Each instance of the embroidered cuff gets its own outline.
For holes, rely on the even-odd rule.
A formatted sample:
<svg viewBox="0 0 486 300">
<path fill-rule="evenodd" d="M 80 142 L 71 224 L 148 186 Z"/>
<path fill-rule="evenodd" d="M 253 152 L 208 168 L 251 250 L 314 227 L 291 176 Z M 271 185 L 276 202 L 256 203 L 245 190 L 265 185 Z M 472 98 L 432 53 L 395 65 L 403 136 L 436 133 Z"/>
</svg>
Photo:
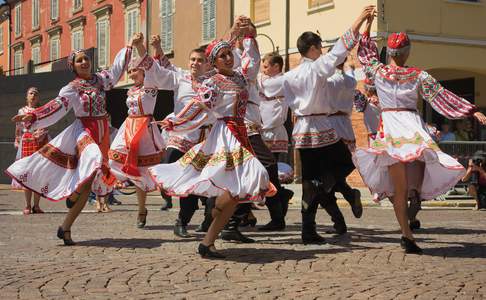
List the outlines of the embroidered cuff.
<svg viewBox="0 0 486 300">
<path fill-rule="evenodd" d="M 358 41 L 358 35 L 355 35 L 352 29 L 348 29 L 341 37 L 341 39 L 343 42 L 347 50 L 349 51 L 354 48 Z"/>
</svg>

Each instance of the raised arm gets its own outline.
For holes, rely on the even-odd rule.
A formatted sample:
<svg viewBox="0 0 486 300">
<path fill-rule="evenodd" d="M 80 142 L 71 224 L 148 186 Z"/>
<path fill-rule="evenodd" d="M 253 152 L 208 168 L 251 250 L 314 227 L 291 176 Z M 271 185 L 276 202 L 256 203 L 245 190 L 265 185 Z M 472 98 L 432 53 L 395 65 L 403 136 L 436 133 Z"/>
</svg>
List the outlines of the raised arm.
<svg viewBox="0 0 486 300">
<path fill-rule="evenodd" d="M 243 39 L 243 52 L 241 56 L 241 72 L 247 79 L 251 81 L 256 80 L 257 76 L 259 72 L 261 59 L 257 43 L 253 36 L 248 36 Z"/>
<path fill-rule="evenodd" d="M 215 115 L 211 112 L 217 100 L 217 95 L 216 88 L 208 82 L 204 82 L 198 90 L 198 96 L 194 98 L 182 109 L 180 113 L 175 116 L 171 116 L 165 119 L 162 123 L 162 125 L 166 130 L 178 132 L 190 132 L 196 130 L 202 126 L 214 122 L 216 119 Z"/>
<path fill-rule="evenodd" d="M 127 46 L 118 52 L 110 69 L 106 70 L 102 70 L 102 71 L 98 73 L 100 77 L 103 81 L 104 87 L 105 90 L 109 90 L 113 88 L 118 82 L 121 78 L 123 74 L 126 70 L 131 58 L 132 54 L 132 46 Z"/>
<path fill-rule="evenodd" d="M 148 55 L 145 55 L 142 59 L 139 65 L 145 72 L 144 86 L 148 88 L 155 88 L 165 90 L 171 90 L 173 91 L 177 89 L 179 84 L 179 80 L 182 75 L 178 72 L 166 68 L 157 63 L 155 59 Z"/>
<path fill-rule="evenodd" d="M 359 30 L 362 25 L 370 16 L 374 14 L 374 6 L 366 6 L 360 15 L 353 24 L 351 28 L 346 31 L 338 40 L 331 51 L 321 56 L 313 62 L 312 67 L 313 72 L 315 72 L 320 79 L 325 79 L 333 75 L 337 66 L 343 63 L 349 51 L 353 49 L 358 41 L 359 34 Z"/>
<path fill-rule="evenodd" d="M 458 96 L 441 86 L 439 82 L 426 72 L 422 71 L 419 76 L 420 86 L 419 92 L 423 99 L 429 103 L 432 107 L 436 111 L 447 118 L 452 119 L 460 119 L 474 116 L 481 124 L 486 125 L 486 117 L 480 112 L 478 112 L 478 108 L 465 99 Z"/>
</svg>

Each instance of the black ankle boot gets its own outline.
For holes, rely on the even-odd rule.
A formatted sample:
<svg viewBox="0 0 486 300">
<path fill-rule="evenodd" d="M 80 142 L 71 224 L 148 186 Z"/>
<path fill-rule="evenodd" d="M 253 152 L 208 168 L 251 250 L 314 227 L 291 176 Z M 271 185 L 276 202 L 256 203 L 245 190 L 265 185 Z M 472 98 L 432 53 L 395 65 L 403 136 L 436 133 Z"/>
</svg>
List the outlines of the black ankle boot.
<svg viewBox="0 0 486 300">
<path fill-rule="evenodd" d="M 63 240 L 65 246 L 72 246 L 76 244 L 71 238 L 66 238 L 65 235 L 66 233 L 70 233 L 70 231 L 64 231 L 62 227 L 58 227 L 57 236 L 58 238 Z"/>
<path fill-rule="evenodd" d="M 272 220 L 273 221 L 271 221 L 265 225 L 262 226 L 257 229 L 260 231 L 284 231 L 286 226 L 284 221 L 280 221 L 280 222 Z"/>
<path fill-rule="evenodd" d="M 238 226 L 240 222 L 240 221 L 237 217 L 233 216 L 232 216 L 227 224 L 221 233 L 221 237 L 223 240 L 230 241 L 235 241 L 243 243 L 253 243 L 256 241 L 253 239 L 249 238 L 245 236 L 238 230 Z"/>
<path fill-rule="evenodd" d="M 414 240 L 411 240 L 403 236 L 402 235 L 401 242 L 401 246 L 405 251 L 405 253 L 410 254 L 422 254 L 422 249 L 418 246 Z"/>
<path fill-rule="evenodd" d="M 213 251 L 209 248 L 215 245 L 214 244 L 212 245 L 206 246 L 201 243 L 200 243 L 198 247 L 198 253 L 204 258 L 224 258 L 226 257 L 222 254 L 216 251 Z"/>
<path fill-rule="evenodd" d="M 419 220 L 417 218 L 416 220 L 410 221 L 409 226 L 412 231 L 416 230 L 421 228 L 421 224 Z"/>
<path fill-rule="evenodd" d="M 182 222 L 178 219 L 177 218 L 174 228 L 174 234 L 179 237 L 184 238 L 189 238 L 190 236 L 187 231 L 186 226 L 182 224 Z"/>
<path fill-rule="evenodd" d="M 311 231 L 307 232 L 303 232 L 302 235 L 302 241 L 304 245 L 309 244 L 324 244 L 326 243 L 325 238 L 321 236 L 315 231 L 311 232 Z"/>
</svg>

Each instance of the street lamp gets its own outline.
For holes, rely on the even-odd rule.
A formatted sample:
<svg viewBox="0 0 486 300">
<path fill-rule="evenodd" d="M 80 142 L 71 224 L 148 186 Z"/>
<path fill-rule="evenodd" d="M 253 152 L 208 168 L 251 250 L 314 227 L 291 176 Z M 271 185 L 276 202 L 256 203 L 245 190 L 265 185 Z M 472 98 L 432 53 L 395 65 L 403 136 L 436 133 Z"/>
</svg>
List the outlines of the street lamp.
<svg viewBox="0 0 486 300">
<path fill-rule="evenodd" d="M 266 34 L 262 33 L 258 33 L 256 37 L 261 36 L 266 37 L 270 42 L 272 46 L 272 52 L 275 53 L 275 46 L 273 40 Z"/>
</svg>

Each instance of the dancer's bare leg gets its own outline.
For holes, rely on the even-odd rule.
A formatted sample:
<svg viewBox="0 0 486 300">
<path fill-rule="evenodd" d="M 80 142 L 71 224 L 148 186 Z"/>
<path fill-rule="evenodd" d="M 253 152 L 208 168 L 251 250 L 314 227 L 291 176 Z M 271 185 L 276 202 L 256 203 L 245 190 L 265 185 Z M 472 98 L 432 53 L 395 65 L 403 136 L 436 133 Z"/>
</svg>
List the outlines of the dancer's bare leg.
<svg viewBox="0 0 486 300">
<path fill-rule="evenodd" d="M 145 212 L 146 206 L 145 208 L 146 198 L 146 192 L 139 188 L 140 187 L 135 187 L 137 196 L 138 204 L 138 212 L 141 213 Z"/>
<path fill-rule="evenodd" d="M 65 235 L 66 238 L 70 238 L 70 230 L 72 225 L 81 212 L 85 206 L 91 189 L 92 179 L 91 179 L 82 186 L 78 198 L 74 203 L 73 207 L 69 209 L 67 214 L 62 225 L 61 226 L 64 231 L 68 231 Z"/>
<path fill-rule="evenodd" d="M 35 210 L 36 209 L 40 209 L 40 206 L 39 206 L 41 195 L 37 193 L 34 193 L 33 197 L 34 203 L 33 209 Z M 29 202 L 30 204 L 30 201 Z"/>
<path fill-rule="evenodd" d="M 24 190 L 24 193 L 26 205 L 26 209 L 27 209 L 31 210 L 32 206 L 31 207 L 32 191 L 28 190 Z"/>
<path fill-rule="evenodd" d="M 407 182 L 406 171 L 406 167 L 405 163 L 399 163 L 394 164 L 388 167 L 390 176 L 392 180 L 394 187 L 395 193 L 393 197 L 393 204 L 396 217 L 401 229 L 402 235 L 410 240 L 414 240 L 412 232 L 409 227 L 408 220 L 407 201 L 408 195 Z"/>
<path fill-rule="evenodd" d="M 215 202 L 215 207 L 212 212 L 213 220 L 202 242 L 202 244 L 206 246 L 213 245 L 216 239 L 221 231 L 228 222 L 230 218 L 233 214 L 236 209 L 238 202 L 234 199 L 232 197 L 229 193 L 230 192 L 226 192 L 217 198 Z M 214 251 L 214 247 L 210 247 L 213 248 Z"/>
</svg>

